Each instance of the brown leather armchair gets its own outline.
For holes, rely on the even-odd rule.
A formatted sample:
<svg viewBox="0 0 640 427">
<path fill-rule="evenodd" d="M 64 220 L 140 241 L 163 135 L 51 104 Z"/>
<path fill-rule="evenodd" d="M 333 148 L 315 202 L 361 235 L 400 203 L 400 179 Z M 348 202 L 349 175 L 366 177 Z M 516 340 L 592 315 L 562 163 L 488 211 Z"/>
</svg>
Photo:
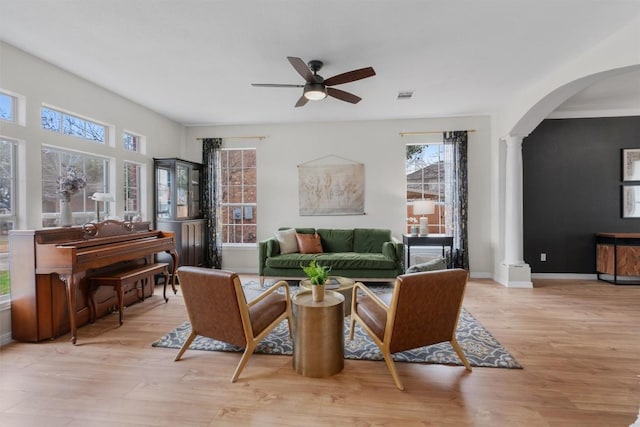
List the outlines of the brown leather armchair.
<svg viewBox="0 0 640 427">
<path fill-rule="evenodd" d="M 356 283 L 353 289 L 350 339 L 353 339 L 355 322 L 359 323 L 381 350 L 385 361 L 396 385 L 401 390 L 405 390 L 396 370 L 391 354 L 438 343 L 449 341 L 468 371 L 472 369 L 456 339 L 455 333 L 468 276 L 467 271 L 460 269 L 451 269 L 402 275 L 397 278 L 392 297 L 388 305 L 362 283 Z"/>
<path fill-rule="evenodd" d="M 226 342 L 246 349 L 230 381 L 235 382 L 258 344 L 263 338 L 283 320 L 287 319 L 291 336 L 291 304 L 288 285 L 285 281 L 280 281 L 247 303 L 240 279 L 237 274 L 229 271 L 198 267 L 182 266 L 177 272 L 181 289 L 191 324 L 191 333 L 177 354 L 175 361 L 178 361 L 197 335 L 203 336 Z M 275 292 L 280 288 L 284 289 L 284 293 Z"/>
</svg>

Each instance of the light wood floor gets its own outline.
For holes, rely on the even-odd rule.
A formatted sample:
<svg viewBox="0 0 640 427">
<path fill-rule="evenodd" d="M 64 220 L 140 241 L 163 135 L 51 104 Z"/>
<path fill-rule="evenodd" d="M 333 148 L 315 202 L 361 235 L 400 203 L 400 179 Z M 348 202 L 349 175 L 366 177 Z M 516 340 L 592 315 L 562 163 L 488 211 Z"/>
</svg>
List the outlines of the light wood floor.
<svg viewBox="0 0 640 427">
<path fill-rule="evenodd" d="M 235 354 L 189 350 L 180 362 L 173 362 L 176 350 L 150 347 L 152 342 L 187 319 L 180 294 L 163 303 L 160 288 L 152 298 L 125 309 L 124 325 L 117 328 L 117 313 L 79 329 L 77 347 L 70 344 L 67 336 L 39 344 L 11 343 L 0 350 L 0 426 L 20 426 L 327 426 L 628 426 L 636 420 L 640 403 L 640 286 L 616 286 L 596 281 L 536 280 L 533 289 L 508 289 L 490 281 L 470 281 L 463 305 L 525 366 L 523 370 L 476 368 L 469 374 L 462 367 L 397 363 L 406 391 L 397 390 L 383 362 L 345 360 L 345 371 L 328 379 L 305 378 L 293 372 L 291 357 L 255 354 L 235 385 L 229 381 L 240 355 Z"/>
</svg>

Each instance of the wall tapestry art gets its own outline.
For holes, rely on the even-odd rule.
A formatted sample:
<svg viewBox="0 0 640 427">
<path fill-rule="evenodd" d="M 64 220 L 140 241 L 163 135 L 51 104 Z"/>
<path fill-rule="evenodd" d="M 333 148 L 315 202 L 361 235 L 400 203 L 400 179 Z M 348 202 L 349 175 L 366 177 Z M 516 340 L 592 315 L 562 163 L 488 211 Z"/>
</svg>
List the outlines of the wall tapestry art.
<svg viewBox="0 0 640 427">
<path fill-rule="evenodd" d="M 335 156 L 328 156 L 302 164 L 298 166 L 299 208 L 299 215 L 304 216 L 333 215 L 364 215 L 364 164 L 355 162 Z"/>
</svg>

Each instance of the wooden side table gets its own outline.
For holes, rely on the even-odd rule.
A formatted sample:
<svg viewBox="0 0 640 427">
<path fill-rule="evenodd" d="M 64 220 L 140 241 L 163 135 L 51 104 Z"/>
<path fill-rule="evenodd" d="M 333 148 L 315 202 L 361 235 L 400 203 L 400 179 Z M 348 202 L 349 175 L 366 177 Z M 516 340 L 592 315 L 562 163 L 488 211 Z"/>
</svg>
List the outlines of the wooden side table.
<svg viewBox="0 0 640 427">
<path fill-rule="evenodd" d="M 640 233 L 596 233 L 595 237 L 596 243 L 596 271 L 598 280 L 606 281 L 617 285 L 624 284 L 638 285 L 640 281 L 636 279 L 640 274 Z M 602 275 L 612 276 L 611 279 L 603 277 Z"/>
<path fill-rule="evenodd" d="M 319 378 L 327 377 L 340 373 L 344 367 L 344 296 L 334 291 L 326 291 L 324 302 L 314 302 L 310 291 L 302 291 L 292 298 L 293 326 L 293 367 L 296 372 L 305 376 Z"/>
<path fill-rule="evenodd" d="M 442 246 L 442 254 L 443 258 L 446 258 L 445 249 L 448 245 L 451 255 L 447 268 L 452 268 L 453 252 L 453 236 L 447 236 L 431 235 L 427 236 L 411 236 L 405 234 L 403 237 L 403 243 L 406 248 L 405 271 L 410 265 L 410 250 L 412 246 Z"/>
</svg>

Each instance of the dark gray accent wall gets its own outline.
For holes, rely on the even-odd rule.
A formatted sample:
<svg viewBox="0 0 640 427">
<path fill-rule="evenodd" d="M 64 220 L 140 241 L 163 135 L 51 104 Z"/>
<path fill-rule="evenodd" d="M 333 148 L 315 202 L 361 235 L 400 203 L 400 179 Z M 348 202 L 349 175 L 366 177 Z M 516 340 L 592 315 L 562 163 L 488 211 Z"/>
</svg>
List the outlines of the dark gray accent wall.
<svg viewBox="0 0 640 427">
<path fill-rule="evenodd" d="M 573 119 L 545 119 L 523 142 L 523 215 L 524 259 L 531 267 L 532 273 L 570 273 L 595 274 L 595 243 L 594 234 L 598 232 L 640 232 L 640 219 L 623 219 L 621 210 L 622 162 L 622 148 L 640 148 L 640 117 L 628 117 Z M 540 253 L 546 253 L 547 262 L 540 261 Z"/>
</svg>

